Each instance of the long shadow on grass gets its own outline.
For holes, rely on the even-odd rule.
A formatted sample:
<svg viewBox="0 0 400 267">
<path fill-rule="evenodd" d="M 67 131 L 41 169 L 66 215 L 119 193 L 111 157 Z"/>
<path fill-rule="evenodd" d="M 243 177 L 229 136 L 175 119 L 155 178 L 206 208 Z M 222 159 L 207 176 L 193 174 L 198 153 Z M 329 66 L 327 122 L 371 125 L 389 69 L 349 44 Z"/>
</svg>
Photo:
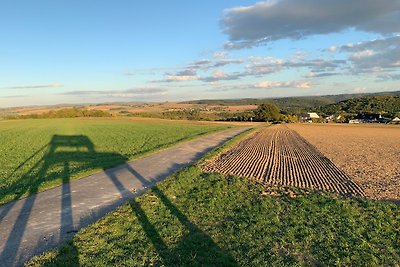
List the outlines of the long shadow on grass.
<svg viewBox="0 0 400 267">
<path fill-rule="evenodd" d="M 47 148 L 47 150 L 43 157 L 38 161 L 17 181 L 4 189 L 7 190 L 15 190 L 14 199 L 18 199 L 25 195 L 29 196 L 24 199 L 21 207 L 17 207 L 19 214 L 14 218 L 15 222 L 7 238 L 1 233 L 0 246 L 4 245 L 0 255 L 0 262 L 6 266 L 11 266 L 16 264 L 20 264 L 25 260 L 23 251 L 18 257 L 19 249 L 24 236 L 30 215 L 35 204 L 36 197 L 41 185 L 54 180 L 62 180 L 61 192 L 60 241 L 66 233 L 74 233 L 74 225 L 72 213 L 72 205 L 70 183 L 71 176 L 78 171 L 89 170 L 99 168 L 105 169 L 113 165 L 123 164 L 128 159 L 117 153 L 100 153 L 95 151 L 94 145 L 87 136 L 80 135 L 76 136 L 54 135 L 46 147 L 43 147 L 22 163 L 19 168 L 41 151 Z M 0 207 L 0 222 L 15 207 L 18 202 L 14 201 Z M 74 171 L 71 170 L 71 165 L 73 165 Z M 39 241 L 38 247 L 42 245 Z"/>
<path fill-rule="evenodd" d="M 171 214 L 177 218 L 180 223 L 186 230 L 180 241 L 170 247 L 165 243 L 162 237 L 150 220 L 146 213 L 139 203 L 133 197 L 129 204 L 132 210 L 138 219 L 146 235 L 153 245 L 165 266 L 238 266 L 235 260 L 225 251 L 218 246 L 207 233 L 203 232 L 200 228 L 190 221 L 186 215 L 176 207 L 166 195 L 152 182 L 146 179 L 129 165 L 124 166 L 132 173 L 133 177 L 138 179 L 144 187 L 152 187 L 151 192 L 155 194 L 161 203 L 169 210 Z M 117 178 L 113 173 L 108 173 L 108 175 L 116 187 L 121 192 L 129 192 Z M 173 172 L 184 167 L 178 164 L 174 164 L 167 172 Z"/>
<path fill-rule="evenodd" d="M 187 165 L 192 161 L 197 160 L 205 153 L 209 152 L 212 148 L 207 148 L 191 156 L 187 163 L 175 164 L 149 181 L 137 172 L 128 164 L 124 164 L 128 159 L 120 154 L 96 152 L 93 144 L 87 136 L 65 136 L 55 135 L 49 144 L 45 155 L 16 182 L 7 188 L 15 190 L 15 200 L 25 195 L 31 195 L 23 200 L 11 202 L 0 207 L 0 222 L 13 209 L 16 213 L 6 219 L 15 224 L 11 228 L 4 227 L 6 223 L 0 226 L 6 231 L 0 232 L 0 262 L 5 266 L 21 265 L 29 256 L 41 253 L 46 249 L 52 248 L 60 242 L 69 238 L 79 229 L 93 222 L 123 203 L 142 193 L 149 187 Z M 166 264 L 175 265 L 178 254 L 188 258 L 198 255 L 185 265 L 210 265 L 214 264 L 236 266 L 235 261 L 226 253 L 214 243 L 212 239 L 195 225 L 156 187 L 154 192 L 162 202 L 187 230 L 188 234 L 182 237 L 181 241 L 172 248 L 167 248 L 160 235 L 151 223 L 141 207 L 135 200 L 131 204 L 132 209 L 137 216 L 144 230 Z M 72 175 L 78 172 L 97 168 L 102 168 L 119 191 L 121 198 L 109 205 L 108 204 L 91 214 L 86 215 L 74 223 L 72 209 L 71 189 L 69 182 Z M 31 233 L 27 227 L 40 186 L 57 179 L 63 181 L 61 199 L 61 203 L 49 203 L 49 205 L 61 205 L 59 237 L 51 237 L 47 240 L 39 240 L 32 246 L 34 251 L 21 251 L 21 248 L 28 246 L 21 245 L 24 235 Z M 62 265 L 79 266 L 78 258 L 79 252 L 72 241 L 68 245 L 63 247 L 59 255 L 66 255 L 68 258 L 58 257 L 57 261 Z M 135 193 L 130 192 L 130 188 L 125 188 L 118 178 L 119 170 L 125 169 L 133 175 L 128 178 L 139 182 L 144 188 Z M 223 144 L 228 138 L 221 140 L 218 145 Z M 109 168 L 120 164 L 124 165 L 113 169 Z M 183 263 L 188 261 L 179 261 Z"/>
</svg>

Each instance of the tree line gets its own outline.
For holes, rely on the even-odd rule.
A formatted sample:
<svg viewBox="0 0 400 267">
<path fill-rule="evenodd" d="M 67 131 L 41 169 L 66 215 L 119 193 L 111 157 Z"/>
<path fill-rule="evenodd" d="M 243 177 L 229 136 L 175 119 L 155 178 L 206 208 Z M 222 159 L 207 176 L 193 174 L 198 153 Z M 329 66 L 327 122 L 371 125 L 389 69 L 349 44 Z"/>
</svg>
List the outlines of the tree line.
<svg viewBox="0 0 400 267">
<path fill-rule="evenodd" d="M 51 118 L 64 118 L 85 117 L 110 117 L 114 116 L 110 113 L 105 111 L 99 110 L 91 110 L 75 108 L 65 108 L 67 109 L 51 110 L 45 113 L 37 114 L 19 115 L 14 118 L 19 119 L 30 119 Z"/>
</svg>

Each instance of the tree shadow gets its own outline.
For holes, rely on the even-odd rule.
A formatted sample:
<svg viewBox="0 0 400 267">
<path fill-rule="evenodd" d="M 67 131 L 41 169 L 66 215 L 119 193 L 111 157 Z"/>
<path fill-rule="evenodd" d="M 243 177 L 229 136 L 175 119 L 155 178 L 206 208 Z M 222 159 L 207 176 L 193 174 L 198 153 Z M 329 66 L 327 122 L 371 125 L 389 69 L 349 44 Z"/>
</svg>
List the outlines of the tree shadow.
<svg viewBox="0 0 400 267">
<path fill-rule="evenodd" d="M 114 165 L 125 163 L 128 158 L 116 153 L 106 153 L 96 152 L 94 144 L 87 136 L 79 135 L 54 135 L 49 143 L 45 146 L 41 148 L 17 167 L 15 171 L 20 168 L 27 162 L 43 150 L 47 149 L 46 153 L 19 179 L 15 182 L 8 186 L 5 190 L 15 190 L 14 201 L 6 204 L 0 207 L 0 222 L 13 208 L 17 208 L 19 212 L 15 219 L 15 222 L 7 238 L 2 236 L 3 249 L 0 254 L 0 261 L 7 265 L 5 266 L 22 264 L 25 259 L 22 254 L 17 258 L 20 246 L 32 211 L 40 188 L 45 183 L 52 182 L 58 180 L 62 182 L 61 189 L 61 194 L 60 237 L 66 233 L 74 234 L 74 225 L 72 213 L 72 206 L 70 182 L 71 176 L 78 172 L 96 169 L 104 169 Z M 29 195 L 24 199 L 18 201 L 23 195 Z M 17 204 L 23 202 L 20 208 Z M 41 245 L 39 241 L 38 247 Z"/>
</svg>

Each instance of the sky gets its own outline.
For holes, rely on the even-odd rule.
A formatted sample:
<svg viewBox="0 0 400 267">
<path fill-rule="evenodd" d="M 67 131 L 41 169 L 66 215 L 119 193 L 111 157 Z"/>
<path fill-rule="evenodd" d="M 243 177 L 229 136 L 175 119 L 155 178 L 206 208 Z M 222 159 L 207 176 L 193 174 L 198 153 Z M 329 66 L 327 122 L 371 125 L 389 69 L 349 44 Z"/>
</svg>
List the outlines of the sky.
<svg viewBox="0 0 400 267">
<path fill-rule="evenodd" d="M 0 4 L 0 107 L 36 105 L 115 102 L 154 102 L 209 99 L 257 98 L 389 91 L 400 90 L 400 0 L 303 0 L 243 1 L 208 0 L 202 1 L 132 1 L 128 0 L 106 1 L 3 0 Z"/>
</svg>

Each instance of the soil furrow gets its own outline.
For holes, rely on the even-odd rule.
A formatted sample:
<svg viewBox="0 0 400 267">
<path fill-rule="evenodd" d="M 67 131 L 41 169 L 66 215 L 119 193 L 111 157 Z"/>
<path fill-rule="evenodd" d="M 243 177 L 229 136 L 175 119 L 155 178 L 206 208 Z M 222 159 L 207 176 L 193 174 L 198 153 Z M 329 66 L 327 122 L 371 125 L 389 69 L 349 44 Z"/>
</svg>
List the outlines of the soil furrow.
<svg viewBox="0 0 400 267">
<path fill-rule="evenodd" d="M 292 186 L 317 190 L 322 190 L 339 193 L 345 195 L 364 195 L 363 190 L 356 184 L 342 171 L 337 167 L 311 144 L 296 132 L 283 125 L 279 125 L 266 128 L 246 138 L 233 148 L 227 152 L 217 157 L 202 165 L 203 171 L 216 172 L 252 178 L 266 185 L 277 186 Z"/>
</svg>

